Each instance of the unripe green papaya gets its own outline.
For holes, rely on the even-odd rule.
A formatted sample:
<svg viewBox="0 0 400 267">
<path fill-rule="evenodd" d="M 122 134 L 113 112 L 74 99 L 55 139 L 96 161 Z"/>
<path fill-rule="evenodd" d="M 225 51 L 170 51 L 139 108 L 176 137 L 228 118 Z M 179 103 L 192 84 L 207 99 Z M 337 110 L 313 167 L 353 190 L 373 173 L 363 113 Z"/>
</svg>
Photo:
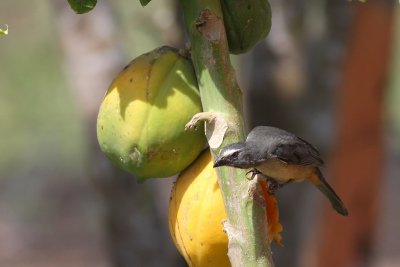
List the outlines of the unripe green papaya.
<svg viewBox="0 0 400 267">
<path fill-rule="evenodd" d="M 221 5 L 223 13 L 224 21 L 230 52 L 233 54 L 239 54 L 244 53 L 254 47 L 257 43 L 265 38 L 271 29 L 271 9 L 267 0 L 221 0 Z"/>
<path fill-rule="evenodd" d="M 202 111 L 200 98 L 194 70 L 190 60 L 180 55 L 175 49 L 165 46 L 142 55 L 133 60 L 114 80 L 108 90 L 100 107 L 97 123 L 97 134 L 100 147 L 110 160 L 123 169 L 129 171 L 141 180 L 151 177 L 168 177 L 176 174 L 188 166 L 198 156 L 205 144 L 204 131 L 201 127 L 195 131 L 185 131 L 184 127 L 194 114 Z"/>
</svg>

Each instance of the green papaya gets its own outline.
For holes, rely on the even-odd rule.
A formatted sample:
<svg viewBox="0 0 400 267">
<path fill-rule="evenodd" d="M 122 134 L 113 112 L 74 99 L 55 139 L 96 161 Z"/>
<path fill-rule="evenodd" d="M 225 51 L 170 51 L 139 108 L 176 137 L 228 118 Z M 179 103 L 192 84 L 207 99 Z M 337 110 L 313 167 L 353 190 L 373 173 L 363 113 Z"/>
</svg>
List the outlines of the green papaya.
<svg viewBox="0 0 400 267">
<path fill-rule="evenodd" d="M 267 0 L 221 0 L 221 6 L 223 13 L 224 21 L 230 53 L 235 54 L 239 54 L 244 53 L 254 47 L 257 43 L 265 38 L 271 29 L 271 9 Z"/>
<path fill-rule="evenodd" d="M 185 131 L 184 127 L 194 114 L 202 111 L 201 103 L 195 73 L 191 61 L 179 54 L 177 50 L 165 46 L 142 55 L 133 60 L 114 80 L 110 86 L 100 106 L 97 123 L 97 135 L 100 146 L 109 159 L 123 169 L 132 173 L 141 181 L 151 177 L 166 177 L 174 175 L 180 172 L 196 159 L 206 142 L 203 129 L 201 127 L 195 131 Z"/>
</svg>

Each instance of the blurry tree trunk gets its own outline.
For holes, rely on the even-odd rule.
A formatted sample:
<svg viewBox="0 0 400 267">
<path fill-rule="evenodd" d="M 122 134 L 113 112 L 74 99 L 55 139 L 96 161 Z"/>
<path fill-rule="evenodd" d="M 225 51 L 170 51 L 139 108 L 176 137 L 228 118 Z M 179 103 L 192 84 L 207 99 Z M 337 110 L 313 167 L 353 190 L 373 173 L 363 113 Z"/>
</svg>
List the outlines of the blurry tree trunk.
<svg viewBox="0 0 400 267">
<path fill-rule="evenodd" d="M 355 14 L 349 38 L 349 44 L 343 70 L 343 77 L 338 96 L 337 133 L 337 143 L 333 154 L 331 176 L 332 184 L 347 206 L 349 211 L 349 217 L 340 217 L 325 204 L 322 220 L 320 224 L 318 237 L 313 249 L 317 258 L 314 266 L 335 267 L 358 266 L 367 266 L 371 256 L 377 220 L 383 174 L 384 153 L 383 144 L 383 110 L 384 90 L 386 86 L 389 61 L 389 54 L 392 34 L 393 6 L 386 1 L 370 1 L 366 4 L 360 4 L 356 6 Z"/>
<path fill-rule="evenodd" d="M 59 0 L 56 5 L 59 32 L 66 65 L 66 72 L 72 89 L 82 114 L 83 123 L 87 126 L 88 160 L 90 176 L 102 198 L 104 211 L 104 224 L 106 243 L 107 248 L 110 252 L 113 266 L 123 267 L 142 266 L 177 266 L 179 258 L 169 239 L 167 220 L 162 214 L 158 213 L 156 199 L 160 196 L 155 189 L 155 183 L 149 182 L 142 184 L 138 184 L 133 176 L 112 166 L 100 150 L 97 142 L 96 131 L 96 121 L 98 109 L 105 92 L 114 77 L 130 59 L 123 59 L 110 8 L 105 1 L 99 1 L 95 9 L 87 15 L 75 15 L 65 0 Z M 164 190 L 171 190 L 163 182 Z M 163 203 L 167 202 L 168 198 L 164 194 Z"/>
<path fill-rule="evenodd" d="M 374 261 L 371 266 L 379 267 L 400 266 L 400 256 L 399 252 L 400 244 L 400 217 L 399 209 L 400 197 L 399 191 L 400 185 L 399 172 L 400 174 L 400 106 L 400 41 L 400 6 L 396 4 L 395 11 L 395 24 L 393 27 L 394 41 L 392 45 L 391 62 L 390 79 L 385 98 L 385 108 L 387 112 L 385 128 L 387 134 L 385 139 L 386 149 L 385 184 L 382 196 L 383 208 L 380 212 L 376 246 L 374 257 Z"/>
</svg>

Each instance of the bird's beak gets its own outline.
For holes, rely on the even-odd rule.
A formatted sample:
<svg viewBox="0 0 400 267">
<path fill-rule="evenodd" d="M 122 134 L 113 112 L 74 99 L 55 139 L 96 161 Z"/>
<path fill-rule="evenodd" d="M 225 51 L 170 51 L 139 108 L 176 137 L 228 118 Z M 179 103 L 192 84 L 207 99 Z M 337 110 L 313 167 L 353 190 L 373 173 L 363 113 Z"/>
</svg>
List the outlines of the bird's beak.
<svg viewBox="0 0 400 267">
<path fill-rule="evenodd" d="M 224 161 L 222 157 L 218 157 L 215 161 L 213 167 L 216 168 L 214 167 L 219 167 L 224 165 Z"/>
</svg>

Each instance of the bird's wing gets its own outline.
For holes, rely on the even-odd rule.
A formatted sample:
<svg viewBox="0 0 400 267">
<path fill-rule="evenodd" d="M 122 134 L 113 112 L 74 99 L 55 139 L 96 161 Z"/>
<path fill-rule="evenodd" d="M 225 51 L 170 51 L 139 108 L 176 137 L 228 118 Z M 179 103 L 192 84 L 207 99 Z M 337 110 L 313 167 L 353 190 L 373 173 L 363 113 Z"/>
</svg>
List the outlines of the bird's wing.
<svg viewBox="0 0 400 267">
<path fill-rule="evenodd" d="M 298 137 L 292 138 L 285 140 L 283 140 L 276 145 L 273 150 L 270 151 L 270 157 L 277 158 L 287 163 L 291 164 L 320 166 L 324 164 L 317 149 L 306 141 Z"/>
<path fill-rule="evenodd" d="M 273 157 L 290 164 L 307 165 L 322 166 L 323 162 L 317 149 L 309 143 L 301 138 L 289 132 L 278 128 L 267 126 L 256 126 L 249 134 L 246 140 L 247 147 L 251 147 L 251 151 L 257 151 L 251 155 L 253 163 L 260 163 Z"/>
</svg>

